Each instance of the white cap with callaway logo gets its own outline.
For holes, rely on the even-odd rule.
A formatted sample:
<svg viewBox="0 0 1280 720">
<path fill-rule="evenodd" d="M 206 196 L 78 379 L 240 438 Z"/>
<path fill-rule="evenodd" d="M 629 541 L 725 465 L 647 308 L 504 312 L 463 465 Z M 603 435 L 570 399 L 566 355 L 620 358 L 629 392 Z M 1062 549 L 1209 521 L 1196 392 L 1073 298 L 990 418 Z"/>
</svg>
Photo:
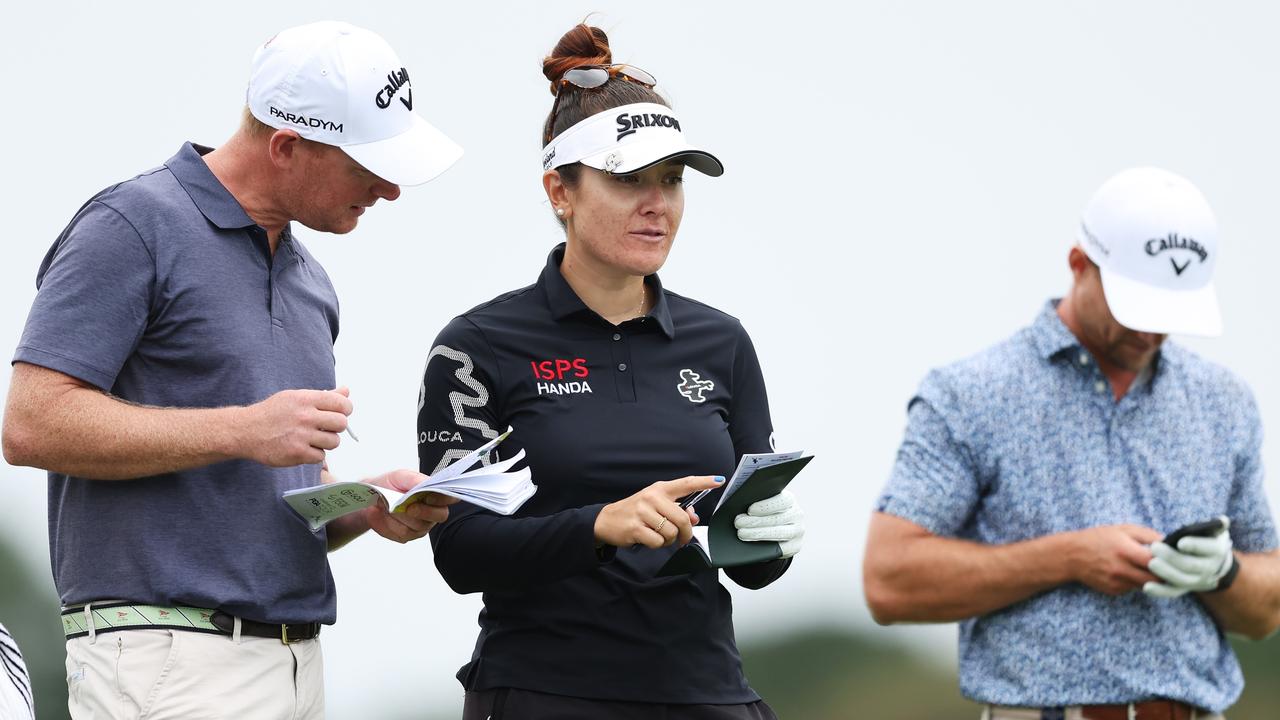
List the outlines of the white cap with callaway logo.
<svg viewBox="0 0 1280 720">
<path fill-rule="evenodd" d="M 301 137 L 337 147 L 374 174 L 393 184 L 409 186 L 423 184 L 448 169 L 462 154 L 462 149 L 413 111 L 415 101 L 409 73 L 390 46 L 377 33 L 342 22 L 324 21 L 287 29 L 270 39 L 255 53 L 247 95 L 248 108 L 257 119 L 271 127 L 295 129 Z"/>
<path fill-rule="evenodd" d="M 1113 176 L 1096 191 L 1083 212 L 1079 242 L 1091 260 L 1099 266 L 1105 299 L 1114 318 L 1124 327 L 1143 332 L 1213 336 L 1220 335 L 1223 327 L 1212 277 L 1218 254 L 1218 229 L 1214 214 L 1203 194 L 1187 180 L 1169 171 L 1156 168 L 1134 168 Z"/>
</svg>

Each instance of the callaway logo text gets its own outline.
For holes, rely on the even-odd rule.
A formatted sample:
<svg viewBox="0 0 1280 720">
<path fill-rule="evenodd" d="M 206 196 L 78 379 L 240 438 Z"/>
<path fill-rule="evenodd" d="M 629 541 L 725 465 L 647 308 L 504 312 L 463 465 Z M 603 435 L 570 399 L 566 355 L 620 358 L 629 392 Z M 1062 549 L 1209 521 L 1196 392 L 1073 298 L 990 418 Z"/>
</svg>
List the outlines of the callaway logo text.
<svg viewBox="0 0 1280 720">
<path fill-rule="evenodd" d="M 693 403 L 703 403 L 707 398 L 702 394 L 715 389 L 714 381 L 700 379 L 700 374 L 689 369 L 683 369 L 679 372 L 681 380 L 677 387 L 678 392 Z"/>
<path fill-rule="evenodd" d="M 635 132 L 642 127 L 667 127 L 674 128 L 677 132 L 682 132 L 679 122 L 673 117 L 665 114 L 655 113 L 648 113 L 637 115 L 629 115 L 624 113 L 617 116 L 616 120 L 618 133 L 615 141 L 621 140 L 622 138 Z"/>
<path fill-rule="evenodd" d="M 387 76 L 387 84 L 376 94 L 375 101 L 378 107 L 384 109 L 390 106 L 391 101 L 402 86 L 409 86 L 404 97 L 399 98 L 401 102 L 408 110 L 412 111 L 412 89 L 410 85 L 409 76 L 406 69 L 402 67 L 400 70 L 391 72 Z"/>
<path fill-rule="evenodd" d="M 1161 238 L 1154 238 L 1147 241 L 1144 247 L 1148 255 L 1154 257 L 1165 251 L 1174 250 L 1187 250 L 1197 255 L 1202 263 L 1206 261 L 1208 256 L 1208 251 L 1194 239 L 1180 236 L 1175 233 L 1170 233 L 1166 236 Z M 1174 258 L 1169 258 L 1176 274 L 1180 276 L 1190 264 L 1191 260 L 1187 259 L 1180 266 Z"/>
<path fill-rule="evenodd" d="M 345 126 L 341 123 L 334 123 L 330 121 L 317 118 L 309 118 L 291 113 L 284 112 L 273 106 L 269 108 L 270 114 L 274 117 L 279 117 L 287 122 L 307 127 L 317 128 L 342 133 Z"/>
</svg>

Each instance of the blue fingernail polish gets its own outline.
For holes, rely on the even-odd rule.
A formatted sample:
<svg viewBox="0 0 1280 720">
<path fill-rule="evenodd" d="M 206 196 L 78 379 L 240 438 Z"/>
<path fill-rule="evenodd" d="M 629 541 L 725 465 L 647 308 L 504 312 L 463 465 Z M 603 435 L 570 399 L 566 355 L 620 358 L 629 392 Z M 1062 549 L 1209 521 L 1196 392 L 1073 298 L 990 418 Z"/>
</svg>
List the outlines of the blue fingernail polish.
<svg viewBox="0 0 1280 720">
<path fill-rule="evenodd" d="M 713 480 L 717 483 L 723 483 L 726 479 L 722 476 L 715 476 Z"/>
</svg>

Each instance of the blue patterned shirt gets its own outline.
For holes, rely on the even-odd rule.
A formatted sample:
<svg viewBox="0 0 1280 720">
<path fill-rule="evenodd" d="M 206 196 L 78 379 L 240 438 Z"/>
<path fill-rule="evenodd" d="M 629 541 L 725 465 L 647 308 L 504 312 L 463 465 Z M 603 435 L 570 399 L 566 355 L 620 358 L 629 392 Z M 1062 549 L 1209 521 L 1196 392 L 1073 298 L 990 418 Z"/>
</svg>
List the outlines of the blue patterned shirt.
<svg viewBox="0 0 1280 720">
<path fill-rule="evenodd" d="M 1005 544 L 1100 525 L 1135 523 L 1164 532 L 1223 513 L 1230 516 L 1233 544 L 1244 553 L 1276 549 L 1276 531 L 1263 489 L 1260 418 L 1250 390 L 1233 375 L 1169 341 L 1162 346 L 1152 374 L 1118 401 L 1094 360 L 1056 315 L 1056 302 L 1048 304 L 1033 325 L 985 352 L 929 374 L 910 403 L 908 425 L 894 470 L 876 509 L 916 523 L 934 534 L 992 544 Z M 1192 593 L 1175 600 L 1154 599 L 1137 590 L 1115 598 L 1073 582 L 960 624 L 960 682 L 963 695 L 984 703 L 1044 707 L 1171 698 L 1220 713 L 1237 699 L 1244 685 L 1240 668 L 1222 632 Z"/>
</svg>

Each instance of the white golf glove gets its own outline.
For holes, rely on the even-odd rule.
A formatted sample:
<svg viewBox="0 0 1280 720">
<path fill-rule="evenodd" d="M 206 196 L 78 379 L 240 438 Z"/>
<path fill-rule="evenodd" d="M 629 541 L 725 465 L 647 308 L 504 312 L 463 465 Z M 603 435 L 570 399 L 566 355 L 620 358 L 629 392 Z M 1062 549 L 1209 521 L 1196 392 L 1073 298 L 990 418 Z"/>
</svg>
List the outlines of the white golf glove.
<svg viewBox="0 0 1280 720">
<path fill-rule="evenodd" d="M 786 489 L 779 494 L 754 503 L 749 506 L 746 513 L 737 515 L 734 522 L 740 540 L 749 542 L 762 541 L 780 542 L 783 558 L 790 558 L 799 552 L 803 544 L 804 530 L 803 524 L 804 516 L 793 495 Z"/>
<path fill-rule="evenodd" d="M 1142 590 L 1150 596 L 1161 598 L 1176 598 L 1190 592 L 1216 591 L 1222 578 L 1230 572 L 1236 562 L 1232 551 L 1233 547 L 1229 531 L 1225 528 L 1213 537 L 1191 536 L 1183 537 L 1178 541 L 1176 549 L 1162 542 L 1151 544 L 1151 551 L 1154 557 L 1148 564 L 1148 570 L 1165 582 L 1147 582 Z"/>
</svg>

